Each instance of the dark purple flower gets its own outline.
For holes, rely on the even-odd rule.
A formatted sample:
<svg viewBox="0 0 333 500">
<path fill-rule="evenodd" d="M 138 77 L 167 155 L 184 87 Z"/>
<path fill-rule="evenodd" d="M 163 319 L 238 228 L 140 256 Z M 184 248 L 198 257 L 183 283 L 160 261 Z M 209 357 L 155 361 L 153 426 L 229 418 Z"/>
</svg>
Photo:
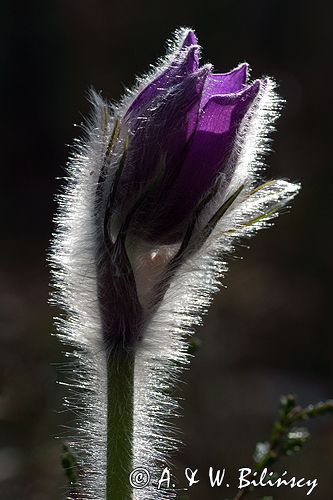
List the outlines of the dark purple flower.
<svg viewBox="0 0 333 500">
<path fill-rule="evenodd" d="M 222 178 L 227 186 L 233 172 L 233 166 L 229 161 L 241 123 L 259 91 L 262 82 L 256 81 L 250 85 L 246 84 L 247 74 L 247 64 L 241 65 L 229 73 L 213 74 L 210 65 L 199 66 L 199 47 L 193 31 L 187 31 L 179 48 L 158 75 L 141 89 L 124 113 L 124 126 L 128 131 L 128 147 L 125 164 L 117 192 L 116 206 L 120 212 L 124 212 L 124 206 L 128 207 L 128 198 L 142 197 L 131 220 L 131 229 L 148 241 L 170 242 L 180 240 L 191 216 L 202 198 L 209 193 L 217 179 Z"/>
<path fill-rule="evenodd" d="M 188 30 L 184 35 L 178 49 L 173 51 L 164 65 L 136 92 L 130 103 L 126 101 L 118 110 L 118 115 L 108 146 L 98 185 L 96 209 L 97 221 L 103 219 L 102 242 L 107 251 L 96 259 L 98 264 L 99 302 L 106 340 L 111 348 L 118 345 L 131 346 L 140 337 L 143 326 L 149 315 L 161 302 L 172 276 L 182 261 L 185 252 L 190 255 L 190 247 L 200 248 L 223 213 L 227 203 L 223 196 L 233 178 L 239 146 L 237 141 L 241 125 L 260 89 L 261 81 L 247 84 L 247 64 L 241 65 L 229 73 L 214 74 L 210 65 L 199 66 L 200 47 L 193 32 Z M 196 226 L 196 222 L 217 192 L 223 201 L 222 208 L 215 204 L 200 229 Z M 141 249 L 149 247 L 145 262 Z M 118 304 L 116 315 L 110 304 Z M 231 195 L 238 195 L 239 184 Z M 157 258 L 154 253 L 154 247 L 158 247 Z M 165 254 L 162 245 L 168 246 Z M 141 260 L 136 262 L 137 254 Z"/>
</svg>

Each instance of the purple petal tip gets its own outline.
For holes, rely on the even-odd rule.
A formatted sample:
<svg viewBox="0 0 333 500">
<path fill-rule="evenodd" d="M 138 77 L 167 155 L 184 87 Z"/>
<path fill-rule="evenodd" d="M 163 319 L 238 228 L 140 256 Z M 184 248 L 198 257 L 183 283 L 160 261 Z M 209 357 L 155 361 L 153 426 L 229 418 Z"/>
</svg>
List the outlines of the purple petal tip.
<svg viewBox="0 0 333 500">
<path fill-rule="evenodd" d="M 239 79 L 243 81 L 243 84 L 245 84 L 247 80 L 248 74 L 248 70 L 249 66 L 248 63 L 243 63 L 238 66 L 238 67 L 234 69 L 231 73 L 236 73 L 239 75 Z"/>
<path fill-rule="evenodd" d="M 225 104 L 228 103 L 244 102 L 251 103 L 255 99 L 262 85 L 266 82 L 262 80 L 256 80 L 250 84 L 246 86 L 241 90 L 235 93 L 231 93 L 226 95 L 214 95 L 207 101 L 206 107 L 210 102 L 221 103 Z"/>
<path fill-rule="evenodd" d="M 189 30 L 186 34 L 181 47 L 184 48 L 190 47 L 190 46 L 194 45 L 198 45 L 198 40 L 194 32 L 195 31 Z"/>
</svg>

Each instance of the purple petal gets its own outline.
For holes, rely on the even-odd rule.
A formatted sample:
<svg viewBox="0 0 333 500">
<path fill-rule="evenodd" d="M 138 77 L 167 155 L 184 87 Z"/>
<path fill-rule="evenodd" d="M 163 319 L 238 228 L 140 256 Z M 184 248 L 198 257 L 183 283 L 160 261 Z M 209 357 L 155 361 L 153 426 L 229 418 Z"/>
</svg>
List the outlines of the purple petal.
<svg viewBox="0 0 333 500">
<path fill-rule="evenodd" d="M 167 216 L 162 222 L 164 229 L 171 228 L 175 221 L 188 216 L 202 197 L 211 187 L 218 174 L 223 172 L 230 176 L 230 172 L 226 172 L 227 162 L 233 147 L 238 128 L 251 104 L 257 95 L 260 87 L 261 82 L 257 81 L 243 91 L 236 94 L 215 96 L 208 101 L 201 115 L 197 129 L 193 136 L 188 153 L 182 165 L 181 170 L 169 194 L 169 198 L 166 202 L 167 208 Z"/>
<path fill-rule="evenodd" d="M 193 32 L 189 31 L 170 65 L 158 76 L 140 92 L 131 104 L 126 113 L 126 117 L 138 111 L 153 99 L 160 96 L 163 92 L 177 83 L 177 79 L 183 78 L 197 71 L 199 64 L 199 48 L 196 44 L 192 44 L 192 41 L 197 41 Z"/>
<path fill-rule="evenodd" d="M 210 75 L 210 65 L 205 65 L 197 72 L 198 78 L 202 79 L 203 84 L 200 89 L 202 89 L 200 102 L 198 106 L 193 106 L 191 110 L 187 113 L 187 134 L 185 138 L 190 139 L 197 127 L 201 109 L 202 96 L 207 80 Z"/>
<path fill-rule="evenodd" d="M 246 82 L 247 76 L 247 71 L 248 65 L 244 63 L 230 72 L 223 74 L 210 74 L 207 78 L 203 93 L 202 99 L 201 108 L 204 108 L 206 104 L 212 96 L 217 95 L 222 95 L 239 92 L 243 89 Z"/>
</svg>

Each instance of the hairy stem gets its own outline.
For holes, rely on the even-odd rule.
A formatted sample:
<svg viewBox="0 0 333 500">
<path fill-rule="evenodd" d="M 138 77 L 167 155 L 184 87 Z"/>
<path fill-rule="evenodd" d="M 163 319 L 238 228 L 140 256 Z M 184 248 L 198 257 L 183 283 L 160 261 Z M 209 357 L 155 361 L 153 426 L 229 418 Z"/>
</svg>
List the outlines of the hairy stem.
<svg viewBox="0 0 333 500">
<path fill-rule="evenodd" d="M 107 462 L 106 485 L 106 500 L 132 500 L 132 489 L 129 482 L 129 477 L 132 467 L 133 427 L 133 394 L 134 372 L 134 353 L 119 349 L 110 353 L 107 363 L 108 374 L 107 389 Z"/>
</svg>

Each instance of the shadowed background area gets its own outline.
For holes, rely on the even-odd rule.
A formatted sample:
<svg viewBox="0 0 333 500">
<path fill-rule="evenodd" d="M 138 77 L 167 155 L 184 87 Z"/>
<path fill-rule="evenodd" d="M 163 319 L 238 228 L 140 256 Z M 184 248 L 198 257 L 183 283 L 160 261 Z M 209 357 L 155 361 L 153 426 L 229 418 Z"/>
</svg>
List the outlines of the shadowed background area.
<svg viewBox="0 0 333 500">
<path fill-rule="evenodd" d="M 74 127 L 90 109 L 85 96 L 90 86 L 103 90 L 103 95 L 115 101 L 133 83 L 135 74 L 143 72 L 164 52 L 166 40 L 174 29 L 182 25 L 194 27 L 204 48 L 203 60 L 212 62 L 217 72 L 227 71 L 244 60 L 250 63 L 253 79 L 267 73 L 275 78 L 287 103 L 277 126 L 267 177 L 285 177 L 302 182 L 303 188 L 290 213 L 281 217 L 273 228 L 260 233 L 246 246 L 240 248 L 232 261 L 222 289 L 197 335 L 203 343 L 186 375 L 183 390 L 185 415 L 181 423 L 185 445 L 174 460 L 179 482 L 184 485 L 181 472 L 186 466 L 200 469 L 202 482 L 191 490 L 189 500 L 233 498 L 238 468 L 252 465 L 254 444 L 267 438 L 282 393 L 296 392 L 302 405 L 332 397 L 332 340 L 329 296 L 332 267 L 330 233 L 332 180 L 330 120 L 333 94 L 329 89 L 330 79 L 332 3 L 323 1 L 254 0 L 250 2 L 221 0 L 152 2 L 85 0 L 58 0 L 51 2 L 36 1 L 19 4 L 15 2 L 3 2 L 1 19 L 2 103 L 2 193 L 0 197 L 2 224 L 0 283 L 0 500 L 56 500 L 62 498 L 65 482 L 60 463 L 61 443 L 53 439 L 60 424 L 71 425 L 71 417 L 61 410 L 62 387 L 56 385 L 56 364 L 64 360 L 59 343 L 52 335 L 52 311 L 47 304 L 49 276 L 46 259 L 55 207 L 54 194 L 59 190 L 71 142 L 82 132 Z M 281 466 L 291 476 L 318 478 L 319 487 L 310 495 L 317 500 L 332 499 L 333 418 L 325 417 L 311 424 L 313 439 L 302 453 L 284 461 Z M 209 465 L 226 469 L 233 489 L 210 489 L 206 471 Z M 279 489 L 268 492 L 276 499 L 295 500 L 305 497 L 305 490 Z M 248 498 L 263 498 L 264 492 L 258 491 Z"/>
</svg>

